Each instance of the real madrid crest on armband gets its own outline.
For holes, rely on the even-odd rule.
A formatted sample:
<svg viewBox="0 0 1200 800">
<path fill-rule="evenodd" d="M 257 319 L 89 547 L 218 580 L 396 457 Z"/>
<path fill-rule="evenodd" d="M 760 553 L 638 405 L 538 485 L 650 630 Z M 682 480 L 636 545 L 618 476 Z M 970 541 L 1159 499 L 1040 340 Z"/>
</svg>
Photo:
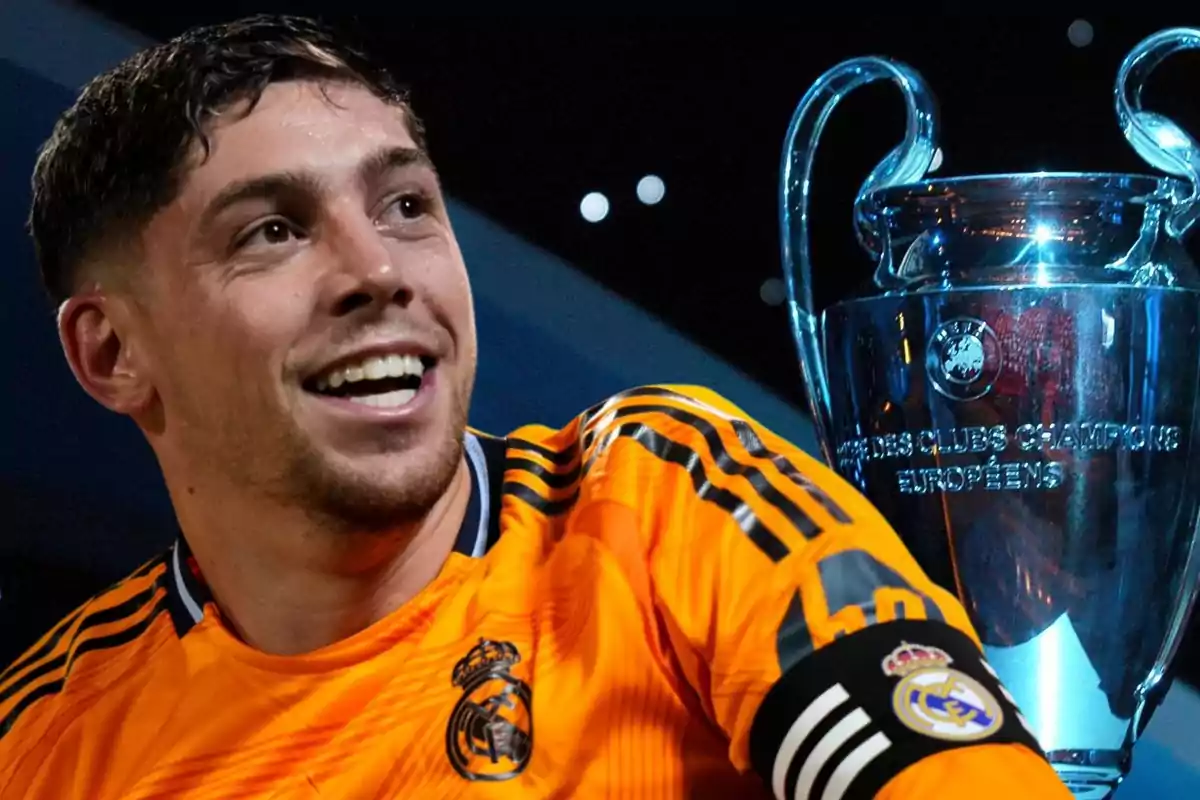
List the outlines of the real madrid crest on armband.
<svg viewBox="0 0 1200 800">
<path fill-rule="evenodd" d="M 986 738 L 999 730 L 1004 722 L 1003 711 L 994 696 L 976 680 L 960 671 L 949 667 L 953 660 L 944 650 L 924 645 L 903 643 L 880 663 L 885 675 L 901 678 L 892 693 L 892 705 L 897 718 L 907 727 L 921 734 L 949 741 L 971 741 Z"/>
<path fill-rule="evenodd" d="M 463 694 L 452 711 L 446 729 L 447 754 L 454 769 L 465 778 L 474 781 L 504 781 L 515 777 L 525 769 L 532 753 L 533 737 L 531 689 L 526 683 L 511 674 L 511 669 L 522 660 L 514 644 L 481 639 L 453 668 L 452 683 L 462 689 Z"/>
</svg>

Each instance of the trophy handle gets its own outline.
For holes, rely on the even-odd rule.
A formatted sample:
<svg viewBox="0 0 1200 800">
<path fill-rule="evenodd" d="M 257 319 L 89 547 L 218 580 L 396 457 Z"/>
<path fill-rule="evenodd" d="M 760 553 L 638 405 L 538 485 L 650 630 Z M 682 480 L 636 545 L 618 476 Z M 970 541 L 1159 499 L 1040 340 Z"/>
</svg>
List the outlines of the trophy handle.
<svg viewBox="0 0 1200 800">
<path fill-rule="evenodd" d="M 1190 192 L 1186 198 L 1178 199 L 1167 220 L 1167 233 L 1177 239 L 1183 236 L 1200 214 L 1200 147 L 1192 137 L 1173 121 L 1158 113 L 1143 110 L 1141 106 L 1141 92 L 1152 71 L 1169 56 L 1184 50 L 1200 49 L 1200 29 L 1183 27 L 1163 30 L 1144 39 L 1128 54 L 1120 66 L 1114 92 L 1117 116 L 1123 133 L 1140 157 L 1155 168 L 1190 182 Z"/>
<path fill-rule="evenodd" d="M 844 61 L 824 73 L 805 94 L 795 111 L 786 134 L 782 159 L 779 201 L 783 265 L 792 332 L 796 342 L 817 436 L 829 464 L 835 464 L 828 437 L 831 426 L 830 399 L 816 312 L 813 307 L 808 213 L 812 169 L 817 142 L 833 109 L 848 93 L 861 86 L 885 78 L 897 84 L 904 94 L 907 111 L 906 139 L 873 169 L 860 188 L 855 204 L 854 223 L 860 244 L 879 261 L 874 280 L 884 289 L 897 283 L 879 235 L 871 220 L 862 212 L 862 200 L 877 189 L 919 180 L 931 166 L 936 149 L 936 102 L 920 74 L 907 65 L 885 57 L 867 56 Z"/>
</svg>

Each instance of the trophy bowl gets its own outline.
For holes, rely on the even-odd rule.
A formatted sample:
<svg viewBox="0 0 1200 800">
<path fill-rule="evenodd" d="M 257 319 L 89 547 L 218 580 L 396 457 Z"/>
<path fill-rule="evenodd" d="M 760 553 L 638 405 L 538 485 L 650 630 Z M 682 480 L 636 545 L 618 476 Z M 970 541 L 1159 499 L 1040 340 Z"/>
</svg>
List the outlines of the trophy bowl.
<svg viewBox="0 0 1200 800">
<path fill-rule="evenodd" d="M 879 509 L 932 579 L 959 596 L 983 643 L 986 657 L 1012 695 L 1061 778 L 1078 798 L 1108 798 L 1130 768 L 1133 745 L 1168 686 L 1171 666 L 1197 587 L 1196 531 L 1200 508 L 1200 432 L 1200 273 L 1181 243 L 1198 212 L 1200 147 L 1168 119 L 1140 108 L 1140 89 L 1150 71 L 1173 51 L 1200 47 L 1200 29 L 1170 29 L 1140 42 L 1121 65 L 1115 91 L 1118 121 L 1134 149 L 1163 176 L 1101 173 L 1027 173 L 932 179 L 925 176 L 936 150 L 934 100 L 919 74 L 903 63 L 876 56 L 848 60 L 825 73 L 801 100 L 787 135 L 780 188 L 782 244 L 793 330 L 823 457 Z M 822 127 L 836 103 L 854 88 L 884 78 L 903 91 L 908 109 L 907 139 L 868 176 L 854 206 L 854 223 L 860 243 L 876 264 L 874 292 L 813 311 L 807 221 L 811 166 Z"/>
</svg>

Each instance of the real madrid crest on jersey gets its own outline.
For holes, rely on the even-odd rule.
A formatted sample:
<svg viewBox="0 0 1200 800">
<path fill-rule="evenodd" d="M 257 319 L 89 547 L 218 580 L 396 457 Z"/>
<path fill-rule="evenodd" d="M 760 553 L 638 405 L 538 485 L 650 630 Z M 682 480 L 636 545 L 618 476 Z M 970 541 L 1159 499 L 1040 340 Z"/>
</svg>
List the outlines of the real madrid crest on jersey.
<svg viewBox="0 0 1200 800">
<path fill-rule="evenodd" d="M 452 711 L 446 730 L 446 746 L 449 760 L 458 773 L 469 780 L 500 781 L 511 779 L 522 772 L 527 765 L 532 752 L 533 736 L 531 691 L 528 685 L 511 674 L 511 669 L 522 660 L 514 644 L 481 639 L 454 667 L 451 681 L 464 692 Z"/>
<path fill-rule="evenodd" d="M 1004 721 L 1003 710 L 995 698 L 980 682 L 958 670 L 949 667 L 953 660 L 946 652 L 936 647 L 904 643 L 884 659 L 881 666 L 886 675 L 900 678 L 892 693 L 892 705 L 896 715 L 905 726 L 921 734 L 950 741 L 971 741 L 988 737 L 1000 729 Z"/>
</svg>

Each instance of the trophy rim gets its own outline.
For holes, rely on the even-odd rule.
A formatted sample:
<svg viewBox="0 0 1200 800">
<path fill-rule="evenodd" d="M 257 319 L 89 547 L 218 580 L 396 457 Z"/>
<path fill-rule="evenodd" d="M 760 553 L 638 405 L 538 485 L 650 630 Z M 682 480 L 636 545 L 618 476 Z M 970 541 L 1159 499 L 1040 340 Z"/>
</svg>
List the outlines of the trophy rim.
<svg viewBox="0 0 1200 800">
<path fill-rule="evenodd" d="M 1063 199 L 1057 194 L 1047 195 L 1047 191 L 1060 190 L 1064 194 L 1118 194 L 1128 202 L 1161 198 L 1164 202 L 1171 196 L 1186 190 L 1186 184 L 1175 177 L 1140 173 L 1101 172 L 1042 171 L 1032 172 L 982 174 L 935 178 L 884 187 L 869 193 L 865 199 L 874 207 L 896 205 L 903 199 L 931 198 L 957 196 L 968 190 L 981 195 L 980 199 L 995 193 L 1003 193 L 1014 199 L 1028 199 L 1035 196 L 1045 196 L 1049 200 L 1057 201 Z"/>
</svg>

